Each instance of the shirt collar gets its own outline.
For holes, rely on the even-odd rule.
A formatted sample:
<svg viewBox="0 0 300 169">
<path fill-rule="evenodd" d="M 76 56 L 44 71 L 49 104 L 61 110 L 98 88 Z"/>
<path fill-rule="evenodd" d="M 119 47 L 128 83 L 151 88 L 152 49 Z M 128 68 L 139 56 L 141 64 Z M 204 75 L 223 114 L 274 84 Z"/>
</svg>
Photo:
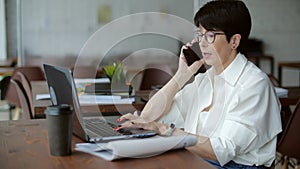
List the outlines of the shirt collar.
<svg viewBox="0 0 300 169">
<path fill-rule="evenodd" d="M 226 82 L 233 86 L 235 85 L 237 81 L 245 67 L 247 63 L 247 58 L 243 55 L 240 53 L 239 52 L 233 61 L 220 75 Z"/>
</svg>

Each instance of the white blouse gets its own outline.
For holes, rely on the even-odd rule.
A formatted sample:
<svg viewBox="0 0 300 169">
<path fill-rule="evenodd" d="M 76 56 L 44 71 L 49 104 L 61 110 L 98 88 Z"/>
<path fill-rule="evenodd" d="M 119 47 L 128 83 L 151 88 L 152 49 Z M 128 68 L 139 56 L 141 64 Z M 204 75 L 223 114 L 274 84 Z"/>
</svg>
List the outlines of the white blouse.
<svg viewBox="0 0 300 169">
<path fill-rule="evenodd" d="M 220 164 L 223 165 L 232 160 L 237 163 L 247 165 L 261 165 L 270 166 L 275 158 L 276 152 L 276 135 L 281 132 L 280 104 L 273 87 L 269 79 L 264 72 L 263 72 L 252 63 L 246 59 L 244 55 L 238 54 L 234 61 L 218 76 L 212 67 L 203 74 L 198 74 L 193 82 L 187 85 L 180 91 L 176 95 L 169 114 L 164 119 L 164 121 L 175 121 L 177 126 L 184 127 L 185 131 L 195 134 L 209 137 L 214 151 Z M 205 108 L 210 106 L 209 111 L 204 111 Z"/>
</svg>

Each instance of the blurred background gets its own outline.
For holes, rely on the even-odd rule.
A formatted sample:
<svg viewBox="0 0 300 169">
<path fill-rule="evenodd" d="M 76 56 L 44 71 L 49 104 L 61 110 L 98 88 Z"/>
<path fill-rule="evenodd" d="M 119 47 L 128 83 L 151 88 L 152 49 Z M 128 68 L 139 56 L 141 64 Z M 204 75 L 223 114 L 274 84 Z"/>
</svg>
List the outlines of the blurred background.
<svg viewBox="0 0 300 169">
<path fill-rule="evenodd" d="M 100 30 L 109 24 L 119 19 L 128 15 L 147 12 L 161 12 L 160 23 L 166 23 L 158 26 L 152 18 L 142 17 L 138 20 L 128 19 L 125 26 L 115 27 L 109 33 L 100 38 L 108 43 L 114 44 L 111 48 L 101 51 L 86 53 L 87 56 L 82 56 L 90 59 L 86 59 L 86 65 L 93 64 L 95 59 L 103 58 L 99 64 L 104 65 L 131 56 L 127 61 L 129 68 L 137 69 L 137 65 L 144 66 L 150 63 L 165 63 L 176 69 L 177 63 L 176 57 L 182 44 L 189 40 L 192 36 L 192 30 L 179 32 L 177 37 L 173 37 L 161 35 L 154 33 L 134 34 L 118 41 L 112 38 L 125 29 L 129 29 L 133 27 L 141 32 L 154 24 L 162 29 L 178 29 L 176 24 L 172 23 L 168 23 L 169 20 L 165 14 L 170 14 L 178 17 L 188 22 L 193 23 L 193 14 L 208 0 L 190 0 L 186 1 L 178 0 L 112 0 L 90 0 L 86 1 L 74 0 L 0 0 L 1 8 L 0 16 L 1 26 L 0 33 L 1 37 L 0 50 L 0 56 L 1 60 L 13 58 L 17 58 L 17 65 L 40 65 L 43 63 L 51 63 L 64 66 L 73 67 L 78 57 L 89 40 Z M 259 66 L 266 72 L 278 78 L 278 62 L 299 62 L 300 58 L 298 54 L 300 35 L 300 0 L 288 0 L 284 1 L 280 0 L 244 0 L 250 11 L 253 23 L 252 30 L 250 37 L 252 39 L 249 51 L 249 58 L 252 58 L 255 62 L 259 61 Z M 299 86 L 299 69 L 284 69 L 282 79 L 283 86 Z M 95 48 L 104 45 L 100 43 L 93 46 Z"/>
</svg>

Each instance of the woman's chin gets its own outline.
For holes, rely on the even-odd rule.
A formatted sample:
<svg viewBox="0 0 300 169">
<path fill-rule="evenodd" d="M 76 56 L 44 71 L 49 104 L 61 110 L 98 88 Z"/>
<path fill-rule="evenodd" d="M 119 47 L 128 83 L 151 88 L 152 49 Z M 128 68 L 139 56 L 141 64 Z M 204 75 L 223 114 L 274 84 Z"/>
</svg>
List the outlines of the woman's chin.
<svg viewBox="0 0 300 169">
<path fill-rule="evenodd" d="M 206 65 L 212 66 L 212 62 L 213 64 L 212 60 L 205 58 L 204 57 L 204 61 Z"/>
</svg>

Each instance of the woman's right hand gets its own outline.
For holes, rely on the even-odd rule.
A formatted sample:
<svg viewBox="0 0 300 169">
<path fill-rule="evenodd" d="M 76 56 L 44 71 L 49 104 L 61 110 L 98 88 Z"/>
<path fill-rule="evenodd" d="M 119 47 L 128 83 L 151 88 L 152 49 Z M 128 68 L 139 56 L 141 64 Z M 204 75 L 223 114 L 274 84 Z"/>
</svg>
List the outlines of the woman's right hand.
<svg viewBox="0 0 300 169">
<path fill-rule="evenodd" d="M 184 55 L 183 52 L 184 49 L 188 49 L 188 47 L 192 46 L 193 43 L 198 43 L 193 40 L 185 45 L 182 46 L 181 51 L 179 58 L 179 62 L 177 71 L 175 75 L 173 76 L 180 81 L 181 81 L 181 87 L 195 74 L 204 63 L 204 59 L 199 60 L 194 62 L 192 65 L 188 66 Z"/>
</svg>

